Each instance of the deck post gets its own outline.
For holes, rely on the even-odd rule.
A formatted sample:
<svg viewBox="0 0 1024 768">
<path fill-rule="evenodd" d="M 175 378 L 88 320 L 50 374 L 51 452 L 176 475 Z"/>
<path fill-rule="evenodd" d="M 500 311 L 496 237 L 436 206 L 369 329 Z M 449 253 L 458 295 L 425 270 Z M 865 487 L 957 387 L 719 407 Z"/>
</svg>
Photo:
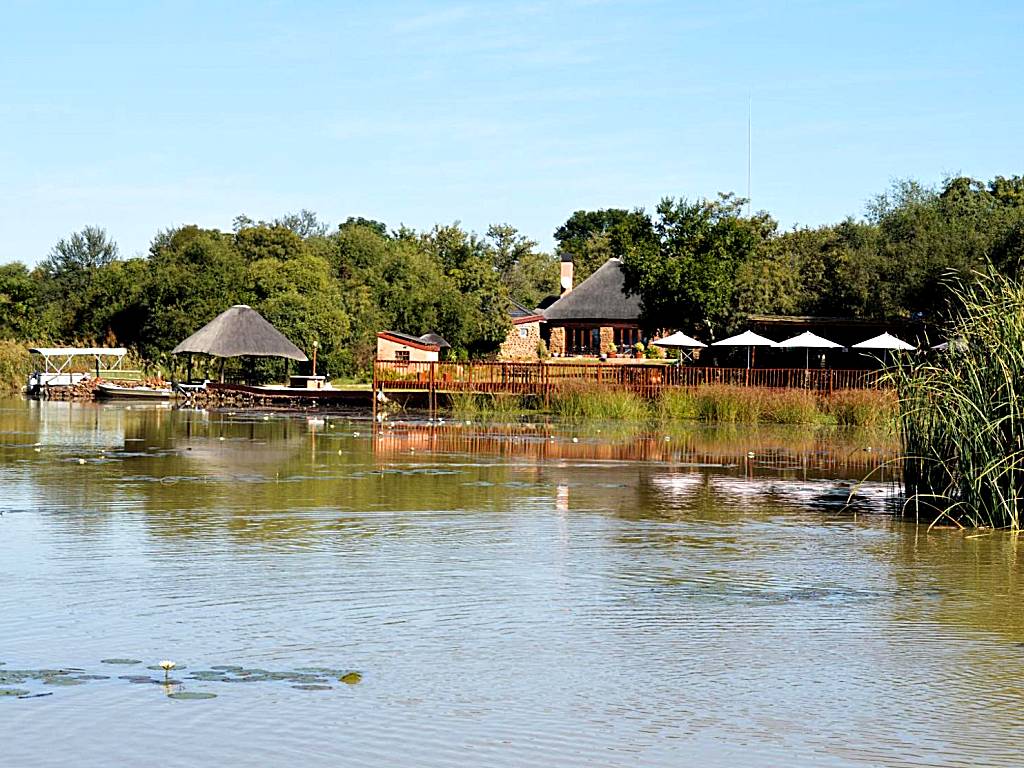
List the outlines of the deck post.
<svg viewBox="0 0 1024 768">
<path fill-rule="evenodd" d="M 378 370 L 377 361 L 375 360 L 372 364 L 371 404 L 372 414 L 372 422 L 375 429 L 377 422 L 377 393 L 378 379 L 377 374 Z"/>
<path fill-rule="evenodd" d="M 429 407 L 429 414 L 430 418 L 434 418 L 436 407 L 435 370 L 435 361 L 430 361 L 429 384 L 429 395 L 428 399 Z"/>
</svg>

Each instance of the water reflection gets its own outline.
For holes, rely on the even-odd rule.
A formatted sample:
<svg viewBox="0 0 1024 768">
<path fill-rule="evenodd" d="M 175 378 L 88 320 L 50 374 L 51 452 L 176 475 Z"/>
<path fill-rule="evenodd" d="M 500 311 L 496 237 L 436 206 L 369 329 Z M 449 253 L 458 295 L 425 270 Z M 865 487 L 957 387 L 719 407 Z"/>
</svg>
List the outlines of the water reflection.
<svg viewBox="0 0 1024 768">
<path fill-rule="evenodd" d="M 343 416 L 179 411 L 163 408 L 8 402 L 0 410 L 0 474 L 5 492 L 0 528 L 0 659 L 20 670 L 66 665 L 94 671 L 102 658 L 173 659 L 189 671 L 174 672 L 191 693 L 190 672 L 225 665 L 258 670 L 359 669 L 363 681 L 325 691 L 224 682 L 212 700 L 187 703 L 112 680 L 55 688 L 48 698 L 0 701 L 11 764 L 60 764 L 52 734 L 61 734 L 81 766 L 145 762 L 155 731 L 188 733 L 160 758 L 169 765 L 247 765 L 255 753 L 269 765 L 1015 765 L 1024 728 L 1022 580 L 1017 538 L 1006 533 L 977 537 L 901 524 L 886 515 L 892 448 L 883 437 L 841 432 L 683 428 L 672 430 L 404 423 L 375 432 L 367 421 Z M 847 502 L 857 479 L 874 472 L 851 505 Z"/>
</svg>

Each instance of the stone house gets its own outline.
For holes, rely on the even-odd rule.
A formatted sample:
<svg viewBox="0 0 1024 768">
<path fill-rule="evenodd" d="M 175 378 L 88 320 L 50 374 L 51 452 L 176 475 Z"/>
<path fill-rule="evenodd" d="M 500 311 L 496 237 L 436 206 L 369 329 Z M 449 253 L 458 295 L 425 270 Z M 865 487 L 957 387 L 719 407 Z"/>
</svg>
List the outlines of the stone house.
<svg viewBox="0 0 1024 768">
<path fill-rule="evenodd" d="M 549 350 L 554 355 L 597 355 L 613 346 L 619 352 L 624 352 L 641 340 L 639 296 L 626 296 L 621 260 L 612 258 L 577 286 L 572 286 L 572 262 L 562 262 L 562 295 L 543 311 L 549 338 Z"/>
<path fill-rule="evenodd" d="M 539 359 L 538 346 L 541 341 L 541 324 L 544 320 L 544 315 L 537 311 L 530 310 L 513 301 L 510 313 L 512 325 L 508 335 L 501 345 L 497 356 L 499 360 L 527 360 L 534 361 Z"/>
</svg>

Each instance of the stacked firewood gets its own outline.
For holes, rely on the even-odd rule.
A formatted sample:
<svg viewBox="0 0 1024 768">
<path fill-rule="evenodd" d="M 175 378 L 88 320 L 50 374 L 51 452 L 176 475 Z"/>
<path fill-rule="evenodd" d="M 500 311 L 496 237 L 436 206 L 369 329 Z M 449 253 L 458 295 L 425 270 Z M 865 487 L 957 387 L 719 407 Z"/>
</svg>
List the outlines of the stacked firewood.
<svg viewBox="0 0 1024 768">
<path fill-rule="evenodd" d="M 62 387 L 47 387 L 42 389 L 46 398 L 51 400 L 68 401 L 85 401 L 94 400 L 96 396 L 96 390 L 101 380 L 90 377 L 83 380 L 72 386 Z"/>
</svg>

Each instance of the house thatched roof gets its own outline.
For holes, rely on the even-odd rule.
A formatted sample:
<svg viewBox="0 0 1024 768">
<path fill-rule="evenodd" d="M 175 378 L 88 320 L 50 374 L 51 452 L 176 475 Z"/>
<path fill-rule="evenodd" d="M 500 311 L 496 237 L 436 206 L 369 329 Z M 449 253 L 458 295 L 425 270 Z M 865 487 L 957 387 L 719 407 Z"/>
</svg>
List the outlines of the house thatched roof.
<svg viewBox="0 0 1024 768">
<path fill-rule="evenodd" d="M 640 314 L 640 299 L 638 295 L 627 296 L 624 291 L 624 277 L 621 260 L 612 258 L 570 292 L 564 295 L 542 312 L 548 321 L 560 322 L 582 320 L 600 320 L 636 322 Z"/>
<path fill-rule="evenodd" d="M 198 353 L 222 357 L 253 356 L 282 357 L 300 361 L 308 361 L 307 356 L 256 311 L 245 305 L 235 305 L 222 313 L 174 348 L 171 354 Z"/>
</svg>

